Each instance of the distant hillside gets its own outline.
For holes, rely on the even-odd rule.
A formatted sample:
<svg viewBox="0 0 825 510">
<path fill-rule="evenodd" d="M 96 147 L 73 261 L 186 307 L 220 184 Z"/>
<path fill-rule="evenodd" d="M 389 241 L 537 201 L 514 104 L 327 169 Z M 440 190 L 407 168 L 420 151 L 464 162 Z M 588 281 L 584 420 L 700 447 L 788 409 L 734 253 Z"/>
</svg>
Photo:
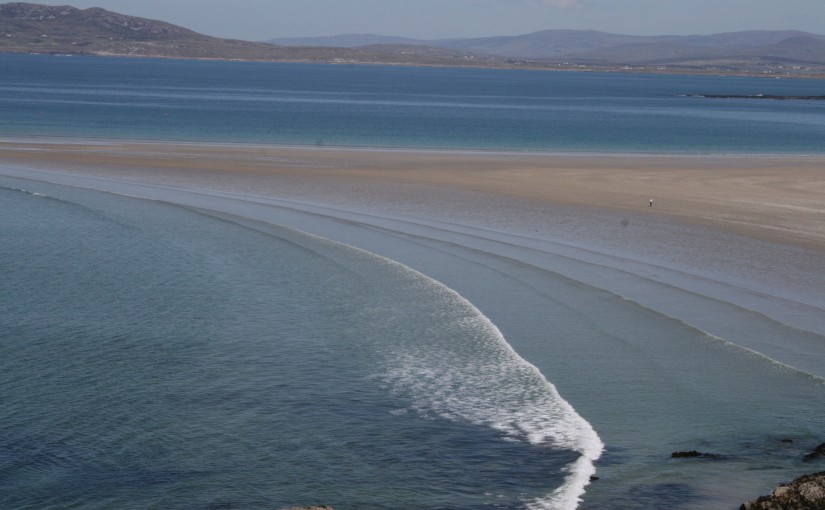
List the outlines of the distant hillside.
<svg viewBox="0 0 825 510">
<path fill-rule="evenodd" d="M 595 31 L 573 30 L 546 30 L 524 35 L 506 37 L 447 40 L 435 45 L 502 56 L 539 59 L 551 59 L 557 57 L 563 57 L 601 50 L 614 50 L 619 47 L 636 48 L 655 48 L 661 45 L 710 48 L 721 51 L 737 49 L 753 49 L 763 46 L 776 44 L 788 39 L 802 36 L 825 37 L 796 31 L 752 31 L 709 35 L 675 36 L 671 35 L 645 36 L 620 35 Z"/>
<path fill-rule="evenodd" d="M 436 45 L 478 53 L 515 58 L 526 58 L 543 60 L 565 55 L 588 51 L 600 48 L 607 48 L 639 41 L 646 38 L 634 36 L 620 35 L 588 30 L 545 30 L 524 35 L 514 36 L 490 37 L 463 39 L 451 39 L 438 41 Z"/>
<path fill-rule="evenodd" d="M 258 44 L 238 41 L 226 41 L 199 34 L 181 27 L 158 21 L 123 15 L 96 8 L 82 10 L 67 6 L 52 6 L 24 3 L 9 3 L 0 5 L 0 51 L 22 53 L 82 53 L 86 54 L 185 57 L 209 58 L 216 57 L 266 56 L 275 53 L 274 47 L 265 48 Z"/>
<path fill-rule="evenodd" d="M 548 30 L 525 35 L 458 39 L 436 39 L 432 40 L 400 38 L 368 34 L 349 34 L 336 36 L 309 38 L 281 38 L 268 40 L 267 43 L 288 46 L 329 46 L 347 48 L 356 48 L 368 45 L 390 45 L 407 44 L 411 45 L 446 48 L 465 51 L 479 55 L 494 55 L 504 57 L 525 59 L 544 58 L 633 42 L 639 38 L 632 36 L 624 36 L 592 31 L 564 30 Z"/>
<path fill-rule="evenodd" d="M 321 46 L 345 48 L 354 48 L 372 45 L 394 45 L 398 44 L 419 45 L 428 45 L 430 41 L 409 38 L 377 35 L 369 34 L 346 34 L 326 37 L 295 37 L 272 39 L 263 42 L 270 44 L 293 47 L 300 46 Z"/>
<path fill-rule="evenodd" d="M 712 44 L 705 39 L 687 39 L 661 40 L 654 43 L 646 42 L 638 42 L 569 55 L 563 57 L 581 64 L 598 65 L 643 65 L 652 66 L 661 65 L 674 67 L 683 66 L 753 70 L 788 67 L 795 68 L 808 66 L 812 69 L 821 69 L 825 64 L 825 37 L 812 35 L 794 35 L 786 39 L 763 45 L 750 45 L 743 42 L 728 45 Z"/>
<path fill-rule="evenodd" d="M 263 43 L 223 39 L 208 36 L 165 22 L 124 15 L 98 8 L 80 9 L 69 6 L 54 6 L 16 2 L 0 4 L 0 53 L 84 54 L 110 56 L 134 56 L 209 59 L 374 63 L 425 65 L 463 65 L 465 58 L 457 52 L 440 50 L 441 55 L 389 50 L 385 51 L 328 47 L 281 47 Z"/>
<path fill-rule="evenodd" d="M 770 72 L 800 74 L 821 74 L 825 69 L 825 36 L 797 31 L 751 31 L 705 35 L 679 36 L 633 36 L 581 30 L 546 30 L 523 35 L 459 39 L 427 40 L 407 40 L 405 44 L 462 51 L 472 55 L 528 61 L 533 64 L 604 67 L 642 66 L 675 70 L 721 70 L 757 73 Z M 299 42 L 306 45 L 322 44 L 351 48 L 360 48 L 359 41 L 364 41 L 373 47 L 377 44 L 387 44 L 396 39 L 373 35 L 346 35 L 314 39 L 302 38 Z M 272 39 L 269 43 L 292 44 L 290 39 Z M 400 49 L 396 40 L 393 47 Z"/>
<path fill-rule="evenodd" d="M 222 59 L 340 63 L 367 63 L 393 65 L 461 66 L 554 69 L 630 70 L 648 72 L 712 72 L 806 76 L 825 77 L 825 36 L 795 31 L 758 31 L 700 36 L 634 36 L 575 30 L 547 30 L 524 35 L 462 39 L 423 40 L 373 35 L 349 35 L 319 38 L 275 39 L 265 43 L 215 38 L 161 21 L 118 14 L 100 8 L 80 9 L 73 7 L 14 2 L 0 5 L 0 53 L 76 54 L 201 59 Z"/>
<path fill-rule="evenodd" d="M 787 40 L 803 37 L 825 40 L 825 36 L 798 31 L 749 31 L 708 35 L 677 36 L 673 35 L 645 36 L 621 35 L 589 30 L 544 30 L 523 35 L 454 39 L 411 39 L 368 34 L 355 34 L 310 38 L 286 38 L 272 39 L 264 42 L 286 46 L 325 46 L 347 48 L 357 48 L 370 45 L 393 45 L 404 44 L 455 49 L 469 52 L 478 55 L 493 55 L 503 57 L 544 60 L 599 51 L 615 51 L 619 48 L 654 48 L 662 44 L 688 48 L 710 48 L 724 52 L 739 49 L 752 50 L 781 43 Z"/>
</svg>

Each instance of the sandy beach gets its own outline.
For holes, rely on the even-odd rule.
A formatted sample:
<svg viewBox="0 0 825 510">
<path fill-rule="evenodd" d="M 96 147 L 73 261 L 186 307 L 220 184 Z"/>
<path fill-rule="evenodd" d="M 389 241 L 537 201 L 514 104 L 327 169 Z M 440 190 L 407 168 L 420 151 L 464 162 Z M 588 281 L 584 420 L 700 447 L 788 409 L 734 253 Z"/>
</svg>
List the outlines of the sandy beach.
<svg viewBox="0 0 825 510">
<path fill-rule="evenodd" d="M 482 192 L 562 205 L 641 213 L 719 228 L 749 236 L 821 250 L 825 249 L 825 157 L 788 156 L 707 156 L 703 155 L 551 154 L 390 150 L 161 143 L 26 141 L 0 141 L 0 161 L 9 164 L 57 167 L 80 172 L 114 174 L 133 181 L 154 181 L 181 185 L 204 180 L 238 192 L 289 193 L 292 189 L 333 196 L 346 188 L 363 189 L 371 185 L 400 183 L 427 188 Z"/>
<path fill-rule="evenodd" d="M 825 131 L 819 106 L 810 102 L 702 98 L 700 93 L 814 95 L 817 82 L 634 75 L 105 59 L 58 56 L 16 56 L 6 59 L 0 143 L 0 262 L 5 269 L 0 299 L 4 401 L 0 469 L 13 475 L 0 507 L 206 507 L 273 508 L 324 502 L 338 509 L 502 508 L 535 509 L 732 508 L 812 469 L 802 458 L 822 443 L 825 370 Z M 708 453 L 700 459 L 672 458 L 673 451 Z"/>
<path fill-rule="evenodd" d="M 312 235 L 314 241 L 358 250 L 399 263 L 456 292 L 493 323 L 516 352 L 535 366 L 596 431 L 606 446 L 598 471 L 601 481 L 588 487 L 585 501 L 595 505 L 620 498 L 632 509 L 633 488 L 651 483 L 643 473 L 667 474 L 660 491 L 669 495 L 673 487 L 693 487 L 715 507 L 730 508 L 803 471 L 794 458 L 777 457 L 775 435 L 794 438 L 799 449 L 820 438 L 819 402 L 823 380 L 822 314 L 825 279 L 825 157 L 568 154 L 393 150 L 43 139 L 0 141 L 0 174 L 12 187 L 59 198 L 94 190 L 162 202 L 178 213 L 196 212 L 255 230 L 272 227 Z M 717 466 L 668 463 L 671 451 L 700 449 L 724 453 L 754 442 L 767 452 L 756 460 L 736 457 Z M 585 468 L 577 491 L 589 485 Z M 782 464 L 778 473 L 758 468 Z M 206 236 L 203 249 L 208 252 L 213 238 Z M 374 277 L 370 265 L 362 279 Z M 142 230 L 143 216 L 132 220 Z"/>
</svg>

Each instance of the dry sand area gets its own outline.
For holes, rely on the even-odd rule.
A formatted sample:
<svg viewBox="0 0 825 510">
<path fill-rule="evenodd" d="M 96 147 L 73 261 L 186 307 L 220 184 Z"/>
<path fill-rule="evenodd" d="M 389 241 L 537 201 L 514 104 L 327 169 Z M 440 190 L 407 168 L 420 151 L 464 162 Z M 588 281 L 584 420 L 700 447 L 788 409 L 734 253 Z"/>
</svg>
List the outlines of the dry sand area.
<svg viewBox="0 0 825 510">
<path fill-rule="evenodd" d="M 0 140 L 0 163 L 116 175 L 136 181 L 157 181 L 185 186 L 188 181 L 225 182 L 227 188 L 252 192 L 301 183 L 304 188 L 319 184 L 328 189 L 337 182 L 401 183 L 493 193 L 560 204 L 634 211 L 671 217 L 679 221 L 709 225 L 743 234 L 821 250 L 825 249 L 825 156 L 707 156 L 699 155 L 551 154 L 355 149 L 217 144 L 33 141 Z M 233 184 L 247 182 L 246 191 Z"/>
</svg>

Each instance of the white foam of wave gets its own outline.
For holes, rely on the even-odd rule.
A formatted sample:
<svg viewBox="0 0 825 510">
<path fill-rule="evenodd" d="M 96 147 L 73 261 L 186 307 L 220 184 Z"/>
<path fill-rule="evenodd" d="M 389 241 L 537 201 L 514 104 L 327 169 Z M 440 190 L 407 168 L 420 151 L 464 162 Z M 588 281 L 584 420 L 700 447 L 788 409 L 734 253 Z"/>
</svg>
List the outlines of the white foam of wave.
<svg viewBox="0 0 825 510">
<path fill-rule="evenodd" d="M 316 253 L 318 245 L 326 245 L 335 250 L 330 259 L 363 273 L 366 281 L 374 282 L 375 303 L 365 312 L 371 316 L 361 318 L 373 326 L 373 348 L 382 360 L 374 377 L 411 401 L 413 410 L 421 414 L 488 427 L 501 432 L 506 438 L 537 446 L 575 452 L 580 456 L 566 467 L 565 481 L 550 494 L 525 503 L 527 508 L 538 510 L 571 510 L 577 507 L 596 469 L 595 464 L 604 450 L 604 444 L 589 422 L 579 415 L 535 366 L 526 361 L 515 351 L 495 324 L 470 302 L 457 292 L 438 281 L 399 262 L 356 247 L 294 229 L 284 225 L 277 225 L 305 239 L 312 239 Z M 345 263 L 340 256 L 342 249 L 362 264 L 360 270 Z M 395 415 L 404 415 L 406 408 L 389 411 Z"/>
<path fill-rule="evenodd" d="M 399 262 L 353 246 L 279 225 L 319 244 L 330 246 L 338 253 L 330 258 L 343 263 L 339 256 L 342 249 L 367 263 L 363 268 L 366 280 L 374 282 L 375 302 L 368 312 L 372 316 L 362 318 L 374 325 L 374 348 L 384 360 L 374 377 L 411 401 L 413 410 L 421 414 L 488 427 L 501 432 L 506 438 L 536 446 L 576 452 L 580 456 L 566 467 L 565 481 L 550 494 L 525 503 L 527 508 L 538 510 L 571 510 L 577 507 L 596 470 L 595 463 L 604 451 L 604 444 L 590 423 L 580 416 L 535 366 L 525 360 L 513 349 L 497 326 L 467 299 L 440 282 Z M 391 412 L 397 416 L 408 410 L 396 409 Z"/>
<path fill-rule="evenodd" d="M 44 198 L 48 197 L 48 195 L 41 193 L 25 189 L 19 188 L 8 188 L 9 190 L 19 192 L 30 195 L 36 197 Z"/>
<path fill-rule="evenodd" d="M 377 348 L 385 347 L 385 370 L 377 376 L 394 389 L 411 397 L 418 412 L 437 415 L 447 419 L 465 421 L 500 431 L 512 440 L 577 452 L 581 456 L 568 466 L 565 482 L 548 496 L 527 503 L 528 508 L 566 510 L 576 508 L 595 470 L 595 463 L 605 447 L 590 423 L 580 416 L 538 369 L 516 353 L 496 326 L 472 304 L 458 293 L 435 280 L 398 262 L 355 247 L 300 231 L 301 236 L 368 258 L 371 268 L 381 267 L 404 281 L 404 294 L 409 296 L 400 307 L 391 299 L 398 295 L 397 289 L 390 289 L 385 310 L 374 310 L 387 328 Z M 392 343 L 393 335 L 401 328 L 393 326 L 392 318 L 395 313 L 406 326 L 412 313 L 416 316 L 429 318 L 421 326 L 417 340 Z M 148 199 L 159 198 L 113 190 L 99 190 L 110 193 Z M 70 182 L 69 186 L 96 188 Z M 410 305 L 421 308 L 411 312 Z M 289 227 L 281 225 L 284 229 L 299 232 Z"/>
<path fill-rule="evenodd" d="M 389 317 L 381 343 L 386 361 L 385 370 L 376 376 L 394 391 L 409 398 L 418 413 L 494 428 L 511 440 L 577 452 L 582 455 L 567 468 L 568 473 L 562 486 L 546 497 L 527 503 L 530 509 L 575 509 L 596 470 L 594 463 L 601 455 L 604 445 L 590 423 L 580 416 L 538 369 L 516 353 L 496 326 L 472 304 L 452 289 L 400 263 L 369 254 L 411 284 L 405 287 L 403 304 L 386 299 L 374 312 L 382 321 Z M 408 322 L 410 316 L 428 318 L 415 332 L 398 336 L 392 317 Z"/>
<path fill-rule="evenodd" d="M 596 469 L 595 464 L 604 450 L 604 444 L 589 422 L 579 415 L 535 366 L 526 361 L 513 349 L 497 326 L 470 302 L 457 292 L 438 281 L 399 262 L 356 247 L 280 225 L 320 244 L 331 246 L 339 255 L 342 249 L 369 263 L 364 268 L 367 281 L 377 282 L 373 289 L 378 297 L 368 319 L 377 329 L 374 348 L 385 359 L 376 376 L 394 391 L 411 399 L 414 410 L 422 414 L 489 427 L 499 431 L 512 441 L 523 441 L 532 445 L 576 452 L 580 456 L 566 467 L 565 481 L 550 494 L 525 503 L 527 508 L 537 510 L 571 510 L 577 507 Z M 410 332 L 411 317 L 420 319 L 415 330 Z M 407 411 L 402 409 L 391 411 L 398 415 Z M 404 288 L 399 293 L 398 280 Z M 331 259 L 341 261 L 334 253 Z"/>
</svg>

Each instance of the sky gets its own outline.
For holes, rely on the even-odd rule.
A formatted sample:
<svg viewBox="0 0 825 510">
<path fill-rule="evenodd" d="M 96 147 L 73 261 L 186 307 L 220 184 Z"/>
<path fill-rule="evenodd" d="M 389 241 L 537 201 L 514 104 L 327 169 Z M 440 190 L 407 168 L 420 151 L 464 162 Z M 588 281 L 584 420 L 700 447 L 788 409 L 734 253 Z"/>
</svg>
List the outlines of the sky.
<svg viewBox="0 0 825 510">
<path fill-rule="evenodd" d="M 777 30 L 792 29 L 825 34 L 825 0 L 173 0 L 65 0 L 59 3 L 40 0 L 55 5 L 70 5 L 80 8 L 99 7 L 124 14 L 162 20 L 213 36 L 257 41 L 281 37 L 324 36 L 346 34 L 375 34 L 427 39 L 519 35 L 546 29 L 589 29 L 628 35 L 675 35 L 708 34 L 746 30 Z"/>
</svg>

